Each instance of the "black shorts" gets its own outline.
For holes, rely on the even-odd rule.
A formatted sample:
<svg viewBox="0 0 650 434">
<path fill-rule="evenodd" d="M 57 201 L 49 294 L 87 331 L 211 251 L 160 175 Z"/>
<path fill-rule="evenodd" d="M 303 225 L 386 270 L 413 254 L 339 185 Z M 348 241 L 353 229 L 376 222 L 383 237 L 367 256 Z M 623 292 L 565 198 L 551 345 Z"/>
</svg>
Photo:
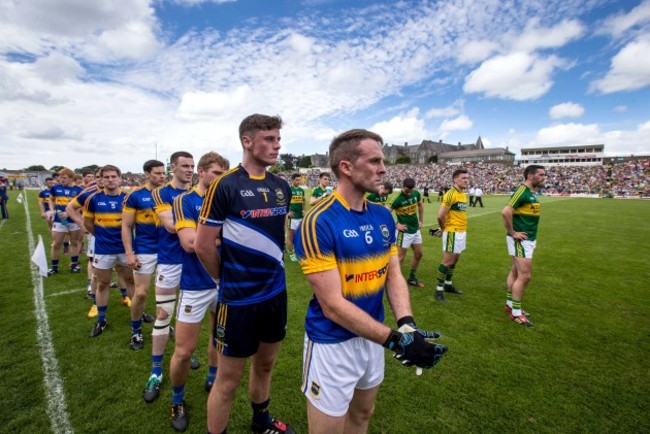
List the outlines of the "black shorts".
<svg viewBox="0 0 650 434">
<path fill-rule="evenodd" d="M 225 355 L 235 357 L 250 357 L 256 353 L 260 343 L 273 343 L 282 341 L 286 336 L 287 313 L 287 293 L 283 292 L 265 301 L 250 305 L 229 305 L 222 303 L 217 303 L 217 314 L 214 331 L 215 343 L 218 351 Z"/>
</svg>

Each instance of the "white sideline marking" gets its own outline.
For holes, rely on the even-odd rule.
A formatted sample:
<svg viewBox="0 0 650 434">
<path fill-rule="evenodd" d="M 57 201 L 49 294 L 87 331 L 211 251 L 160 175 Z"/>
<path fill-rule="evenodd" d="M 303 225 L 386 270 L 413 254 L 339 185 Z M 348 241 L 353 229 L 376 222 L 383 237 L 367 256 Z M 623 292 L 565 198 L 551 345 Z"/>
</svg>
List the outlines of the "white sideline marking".
<svg viewBox="0 0 650 434">
<path fill-rule="evenodd" d="M 86 291 L 86 288 L 79 288 L 75 289 L 69 290 L 49 294 L 45 297 L 51 297 L 64 295 Z"/>
<path fill-rule="evenodd" d="M 2 221 L 0 223 L 0 230 L 1 230 L 3 225 L 5 224 L 6 220 L 7 219 L 2 219 Z"/>
<path fill-rule="evenodd" d="M 30 262 L 30 266 L 34 288 L 34 298 L 37 333 L 37 338 L 43 367 L 45 392 L 47 403 L 47 411 L 51 424 L 52 432 L 57 433 L 73 433 L 66 407 L 63 384 L 59 372 L 58 363 L 53 345 L 49 322 L 44 300 L 43 280 L 34 264 Z M 27 194 L 23 202 L 26 215 L 26 221 L 30 258 L 35 250 L 34 236 L 31 227 L 31 220 L 28 207 Z"/>
</svg>

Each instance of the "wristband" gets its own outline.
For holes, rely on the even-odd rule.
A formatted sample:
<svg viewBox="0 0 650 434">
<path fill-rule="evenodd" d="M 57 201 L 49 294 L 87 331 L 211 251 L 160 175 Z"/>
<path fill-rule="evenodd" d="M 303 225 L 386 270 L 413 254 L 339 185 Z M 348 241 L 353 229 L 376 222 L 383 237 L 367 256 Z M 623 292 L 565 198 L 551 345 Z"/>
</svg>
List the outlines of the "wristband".
<svg viewBox="0 0 650 434">
<path fill-rule="evenodd" d="M 391 330 L 390 334 L 387 340 L 384 342 L 383 347 L 384 347 L 393 351 L 397 351 L 399 347 L 399 343 L 402 337 L 402 333 L 399 332 L 394 330 Z"/>
<path fill-rule="evenodd" d="M 398 328 L 405 324 L 408 324 L 412 326 L 415 326 L 415 321 L 413 316 L 405 316 L 397 320 L 397 324 Z"/>
</svg>

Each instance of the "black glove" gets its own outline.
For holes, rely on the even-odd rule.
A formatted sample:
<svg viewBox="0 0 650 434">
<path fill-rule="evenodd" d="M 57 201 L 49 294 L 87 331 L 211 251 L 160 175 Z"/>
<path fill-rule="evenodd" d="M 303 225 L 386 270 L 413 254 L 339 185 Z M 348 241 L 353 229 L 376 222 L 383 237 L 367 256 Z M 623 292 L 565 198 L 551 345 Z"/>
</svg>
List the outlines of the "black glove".
<svg viewBox="0 0 650 434">
<path fill-rule="evenodd" d="M 416 326 L 413 316 L 406 316 L 399 319 L 397 323 L 399 330 L 403 325 L 407 325 L 414 329 L 419 333 L 426 339 L 436 339 L 440 337 L 441 333 L 437 331 L 432 332 L 424 330 Z"/>
<path fill-rule="evenodd" d="M 410 366 L 414 365 L 418 367 L 427 369 L 436 365 L 440 360 L 447 350 L 446 346 L 431 343 L 426 341 L 422 335 L 418 331 L 408 332 L 401 332 L 393 330 L 383 346 L 396 352 L 395 358 L 399 359 L 403 366 Z"/>
</svg>

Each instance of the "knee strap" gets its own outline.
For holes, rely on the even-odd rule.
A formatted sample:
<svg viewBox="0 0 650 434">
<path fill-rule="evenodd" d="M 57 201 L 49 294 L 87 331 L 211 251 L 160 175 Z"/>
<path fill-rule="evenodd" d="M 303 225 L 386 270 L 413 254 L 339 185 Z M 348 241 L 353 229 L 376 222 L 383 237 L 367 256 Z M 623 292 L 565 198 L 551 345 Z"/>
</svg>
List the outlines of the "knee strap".
<svg viewBox="0 0 650 434">
<path fill-rule="evenodd" d="M 167 313 L 167 317 L 164 319 L 159 319 L 157 315 L 153 328 L 152 335 L 165 335 L 169 333 L 169 325 L 171 321 L 175 305 L 176 296 L 172 294 L 173 295 L 156 295 L 156 299 L 157 309 L 163 309 Z"/>
</svg>

